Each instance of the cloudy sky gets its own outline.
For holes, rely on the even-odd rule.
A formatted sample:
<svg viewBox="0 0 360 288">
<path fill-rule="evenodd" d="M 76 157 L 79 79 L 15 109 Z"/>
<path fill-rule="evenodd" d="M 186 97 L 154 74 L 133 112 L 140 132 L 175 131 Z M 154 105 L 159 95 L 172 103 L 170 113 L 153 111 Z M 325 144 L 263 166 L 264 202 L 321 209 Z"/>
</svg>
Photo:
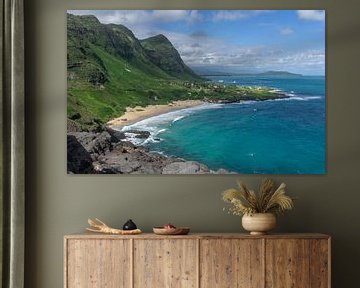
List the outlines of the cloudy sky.
<svg viewBox="0 0 360 288">
<path fill-rule="evenodd" d="M 72 10 L 68 13 L 80 15 L 94 15 L 103 23 L 109 23 L 122 24 L 130 28 L 140 40 L 160 33 L 165 35 L 176 47 L 184 60 L 189 66 L 209 66 L 217 70 L 240 72 L 258 72 L 272 70 L 281 70 L 308 75 L 324 75 L 325 65 L 325 11 L 321 10 Z"/>
</svg>

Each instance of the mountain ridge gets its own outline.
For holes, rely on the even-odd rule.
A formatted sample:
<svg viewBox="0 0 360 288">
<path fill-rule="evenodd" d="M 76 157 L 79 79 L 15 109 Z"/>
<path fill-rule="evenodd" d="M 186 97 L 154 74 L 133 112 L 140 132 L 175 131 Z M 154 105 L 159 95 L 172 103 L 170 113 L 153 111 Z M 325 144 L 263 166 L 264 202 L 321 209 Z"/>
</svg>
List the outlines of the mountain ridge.
<svg viewBox="0 0 360 288">
<path fill-rule="evenodd" d="M 67 67 L 68 89 L 68 118 L 86 127 L 95 122 L 103 122 L 124 113 L 126 107 L 139 105 L 144 106 L 152 104 L 163 104 L 183 96 L 185 88 L 179 82 L 188 81 L 201 81 L 201 77 L 191 70 L 182 60 L 178 52 L 165 36 L 155 36 L 155 42 L 148 38 L 140 40 L 136 38 L 132 31 L 123 25 L 119 24 L 102 24 L 94 15 L 77 15 L 67 14 Z M 149 50 L 153 50 L 153 54 L 149 56 Z M 161 53 L 165 55 L 161 61 Z M 148 45 L 147 50 L 142 46 Z"/>
<path fill-rule="evenodd" d="M 183 79 L 202 79 L 198 75 L 189 68 L 183 61 L 179 53 L 167 37 L 162 34 L 160 34 L 144 39 L 140 40 L 140 42 L 143 46 L 148 56 L 153 63 L 172 76 L 177 77 Z"/>
<path fill-rule="evenodd" d="M 205 67 L 193 66 L 195 67 L 191 67 L 198 75 L 203 76 L 241 76 L 245 75 L 260 76 L 290 76 L 299 77 L 304 76 L 303 74 L 288 72 L 289 71 L 272 70 L 261 72 L 245 72 L 247 71 L 236 72 L 222 71 L 221 68 L 216 68 L 214 69 L 210 67 Z"/>
</svg>

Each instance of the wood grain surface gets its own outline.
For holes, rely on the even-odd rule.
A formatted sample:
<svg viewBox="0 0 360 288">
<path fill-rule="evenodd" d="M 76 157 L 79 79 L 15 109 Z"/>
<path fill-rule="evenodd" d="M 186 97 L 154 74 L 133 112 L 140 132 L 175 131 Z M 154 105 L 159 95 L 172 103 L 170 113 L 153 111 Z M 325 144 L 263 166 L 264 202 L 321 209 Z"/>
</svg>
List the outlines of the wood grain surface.
<svg viewBox="0 0 360 288">
<path fill-rule="evenodd" d="M 111 288 L 131 288 L 131 257 L 130 240 L 91 240 L 72 240 L 67 243 L 67 279 L 65 279 L 65 287 L 78 288 L 98 288 L 102 287 Z"/>
<path fill-rule="evenodd" d="M 266 287 L 283 288 L 287 287 L 300 288 L 309 287 L 308 285 L 310 277 L 309 275 L 310 269 L 310 254 L 309 247 L 310 241 L 303 239 L 293 240 L 295 239 L 286 240 L 282 239 L 278 240 L 270 239 L 266 239 L 266 260 L 265 264 L 266 270 Z"/>
<path fill-rule="evenodd" d="M 177 288 L 285 288 L 331 288 L 331 256 L 330 237 L 322 234 L 274 234 L 258 236 L 250 236 L 246 234 L 209 234 L 205 233 L 180 236 L 170 236 L 147 234 L 128 236 L 123 236 L 83 234 L 69 235 L 65 236 L 64 249 L 64 288 L 71 288 Z"/>
<path fill-rule="evenodd" d="M 331 286 L 326 286 L 331 282 L 330 275 L 330 261 L 331 263 L 330 254 L 330 241 L 322 239 L 313 239 L 310 243 L 310 288 L 326 288 Z"/>
<path fill-rule="evenodd" d="M 197 256 L 196 251 L 197 241 L 190 239 L 171 239 L 148 240 L 134 240 L 134 271 L 136 271 L 134 278 L 134 288 L 169 287 L 186 287 L 193 288 L 197 287 L 197 271 L 196 262 Z"/>
<path fill-rule="evenodd" d="M 211 239 L 201 240 L 200 253 L 200 287 L 227 288 L 245 287 L 252 288 L 258 288 L 263 287 L 263 277 L 262 273 L 264 265 L 263 258 L 263 248 L 261 239 Z"/>
</svg>

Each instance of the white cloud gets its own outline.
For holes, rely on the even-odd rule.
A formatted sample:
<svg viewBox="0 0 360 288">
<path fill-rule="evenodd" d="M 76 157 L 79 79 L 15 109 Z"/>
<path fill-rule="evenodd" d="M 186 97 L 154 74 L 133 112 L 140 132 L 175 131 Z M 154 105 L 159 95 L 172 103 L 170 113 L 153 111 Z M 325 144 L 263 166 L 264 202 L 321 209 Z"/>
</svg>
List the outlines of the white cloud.
<svg viewBox="0 0 360 288">
<path fill-rule="evenodd" d="M 320 49 L 314 49 L 291 51 L 269 46 L 256 46 L 232 45 L 215 38 L 207 36 L 206 34 L 199 31 L 191 35 L 160 30 L 156 32 L 166 35 L 173 44 L 180 54 L 185 63 L 191 66 L 197 66 L 210 65 L 218 67 L 226 67 L 236 72 L 237 70 L 248 71 L 282 70 L 291 71 L 304 74 L 323 74 L 325 66 L 325 52 Z"/>
<path fill-rule="evenodd" d="M 261 14 L 272 12 L 268 10 L 220 10 L 213 13 L 212 21 L 234 21 L 244 19 Z"/>
<path fill-rule="evenodd" d="M 280 28 L 279 32 L 280 32 L 281 35 L 290 35 L 294 33 L 294 30 L 292 28 L 288 27 L 283 27 L 285 28 Z"/>
<path fill-rule="evenodd" d="M 190 22 L 202 21 L 203 19 L 202 15 L 200 14 L 198 10 L 191 10 L 190 13 L 188 20 Z"/>
<path fill-rule="evenodd" d="M 134 25 L 149 24 L 157 22 L 176 22 L 178 21 L 193 22 L 202 20 L 201 16 L 198 11 L 194 10 L 69 10 L 68 12 L 72 14 L 79 15 L 94 15 L 98 18 L 100 22 L 105 24 L 114 23 L 112 24 Z"/>
<path fill-rule="evenodd" d="M 213 19 L 215 21 L 229 20 L 234 21 L 234 20 L 243 19 L 248 17 L 248 15 L 242 11 L 219 11 L 214 14 Z"/>
<path fill-rule="evenodd" d="M 298 10 L 297 13 L 298 17 L 302 20 L 317 21 L 324 21 L 325 19 L 325 11 L 323 10 Z"/>
</svg>

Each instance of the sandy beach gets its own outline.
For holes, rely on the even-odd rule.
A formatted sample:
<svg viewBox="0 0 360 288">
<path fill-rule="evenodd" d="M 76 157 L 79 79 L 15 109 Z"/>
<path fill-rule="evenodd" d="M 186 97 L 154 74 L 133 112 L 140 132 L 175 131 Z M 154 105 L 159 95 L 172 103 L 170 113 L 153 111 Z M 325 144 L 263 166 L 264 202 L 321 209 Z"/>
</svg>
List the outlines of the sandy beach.
<svg viewBox="0 0 360 288">
<path fill-rule="evenodd" d="M 160 105 L 150 105 L 145 107 L 137 106 L 132 108 L 130 107 L 127 108 L 125 113 L 120 117 L 110 120 L 105 124 L 109 127 L 118 129 L 128 125 L 130 125 L 142 120 L 150 117 L 155 116 L 173 111 L 192 107 L 200 105 L 205 102 L 198 100 L 185 100 L 183 101 L 175 101 L 168 104 Z"/>
</svg>

